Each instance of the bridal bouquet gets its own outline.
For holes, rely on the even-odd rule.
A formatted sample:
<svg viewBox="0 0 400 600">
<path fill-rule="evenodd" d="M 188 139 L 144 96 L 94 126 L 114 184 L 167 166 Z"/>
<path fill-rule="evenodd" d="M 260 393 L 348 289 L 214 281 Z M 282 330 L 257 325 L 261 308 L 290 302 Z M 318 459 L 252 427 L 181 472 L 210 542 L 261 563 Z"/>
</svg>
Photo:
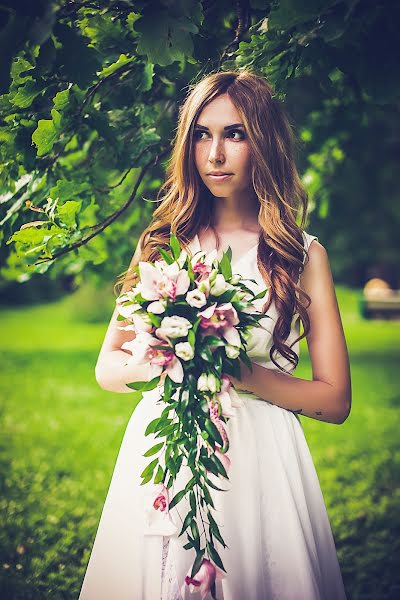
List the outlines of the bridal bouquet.
<svg viewBox="0 0 400 600">
<path fill-rule="evenodd" d="M 252 302 L 265 294 L 266 289 L 256 296 L 248 287 L 240 275 L 232 275 L 230 247 L 219 262 L 216 249 L 208 254 L 201 251 L 190 257 L 180 246 L 178 239 L 171 233 L 169 251 L 159 248 L 161 259 L 154 262 L 140 262 L 134 269 L 139 276 L 137 284 L 116 299 L 119 315 L 117 320 L 128 320 L 129 324 L 120 329 L 135 331 L 134 340 L 123 343 L 122 348 L 132 352 L 125 365 L 149 364 L 151 373 L 149 381 L 128 383 L 130 388 L 144 392 L 163 385 L 162 402 L 165 406 L 160 415 L 148 424 L 145 435 L 153 434 L 162 441 L 151 447 L 143 456 L 159 455 L 151 461 L 141 474 L 143 485 L 153 480 L 157 490 L 149 506 L 148 514 L 149 522 L 164 519 L 167 526 L 164 530 L 166 535 L 174 534 L 178 529 L 169 516 L 169 510 L 187 496 L 191 509 L 183 521 L 179 537 L 188 529 L 186 549 L 195 548 L 196 558 L 183 583 L 199 590 L 203 598 L 209 590 L 215 599 L 215 578 L 224 576 L 225 568 L 214 544 L 214 538 L 227 547 L 210 510 L 215 509 L 209 487 L 221 492 L 226 491 L 216 485 L 214 476 L 228 479 L 230 460 L 228 456 L 229 445 L 226 424 L 242 403 L 228 376 L 240 379 L 240 361 L 252 368 L 246 350 L 248 335 L 264 315 L 256 310 Z M 169 492 L 185 458 L 192 475 L 186 486 L 171 498 Z M 206 547 L 202 547 L 199 526 L 203 529 Z"/>
</svg>

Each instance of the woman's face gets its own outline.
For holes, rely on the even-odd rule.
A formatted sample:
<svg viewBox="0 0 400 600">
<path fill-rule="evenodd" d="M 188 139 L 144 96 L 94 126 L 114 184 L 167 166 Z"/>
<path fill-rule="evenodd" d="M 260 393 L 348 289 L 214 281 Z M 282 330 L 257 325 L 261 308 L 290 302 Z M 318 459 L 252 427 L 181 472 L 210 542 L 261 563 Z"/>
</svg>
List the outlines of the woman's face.
<svg viewBox="0 0 400 600">
<path fill-rule="evenodd" d="M 223 94 L 211 101 L 201 112 L 195 125 L 194 134 L 194 148 L 195 164 L 202 181 L 215 197 L 237 197 L 243 193 L 253 189 L 252 185 L 250 157 L 250 146 L 238 111 L 227 94 Z M 227 177 L 211 176 L 212 171 L 220 171 L 231 174 Z"/>
</svg>

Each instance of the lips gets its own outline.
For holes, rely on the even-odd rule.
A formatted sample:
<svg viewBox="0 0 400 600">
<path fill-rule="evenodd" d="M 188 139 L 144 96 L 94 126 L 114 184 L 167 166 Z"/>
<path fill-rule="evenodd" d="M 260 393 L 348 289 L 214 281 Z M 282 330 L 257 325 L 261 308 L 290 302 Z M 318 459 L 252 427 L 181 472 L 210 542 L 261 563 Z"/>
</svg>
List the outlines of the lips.
<svg viewBox="0 0 400 600">
<path fill-rule="evenodd" d="M 226 173 L 220 174 L 213 174 L 211 173 L 207 175 L 215 181 L 221 182 L 224 181 L 232 176 L 233 174 Z"/>
<path fill-rule="evenodd" d="M 225 172 L 219 171 L 214 171 L 216 172 L 212 172 L 208 173 L 208 175 L 219 176 L 227 175 L 231 175 L 232 173 Z"/>
</svg>

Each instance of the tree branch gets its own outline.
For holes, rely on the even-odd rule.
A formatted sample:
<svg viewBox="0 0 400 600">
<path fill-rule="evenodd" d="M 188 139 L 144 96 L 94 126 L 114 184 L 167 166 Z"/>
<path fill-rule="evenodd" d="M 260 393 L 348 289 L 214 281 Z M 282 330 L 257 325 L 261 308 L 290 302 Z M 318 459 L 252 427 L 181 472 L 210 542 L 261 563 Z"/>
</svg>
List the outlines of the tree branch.
<svg viewBox="0 0 400 600">
<path fill-rule="evenodd" d="M 237 20 L 237 24 L 235 33 L 235 37 L 225 48 L 222 53 L 220 58 L 218 67 L 220 68 L 228 53 L 228 49 L 236 47 L 237 48 L 244 35 L 247 31 L 249 27 L 251 11 L 249 0 L 237 0 L 236 5 Z"/>
<path fill-rule="evenodd" d="M 45 262 L 52 261 L 88 243 L 90 240 L 103 231 L 121 215 L 132 203 L 135 200 L 138 188 L 144 176 L 149 168 L 156 165 L 159 161 L 161 157 L 165 155 L 171 149 L 168 147 L 161 152 L 154 158 L 153 158 L 143 167 L 131 193 L 127 201 L 116 211 L 101 222 L 89 228 L 90 229 L 96 229 L 86 237 L 64 248 L 54 255 L 35 261 L 34 266 Z"/>
</svg>

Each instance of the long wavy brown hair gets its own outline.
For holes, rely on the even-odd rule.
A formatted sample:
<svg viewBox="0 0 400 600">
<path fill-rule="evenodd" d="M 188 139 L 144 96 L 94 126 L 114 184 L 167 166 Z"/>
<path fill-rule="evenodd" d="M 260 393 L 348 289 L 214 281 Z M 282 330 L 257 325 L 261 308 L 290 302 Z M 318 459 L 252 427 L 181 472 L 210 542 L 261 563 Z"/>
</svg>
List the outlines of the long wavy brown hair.
<svg viewBox="0 0 400 600">
<path fill-rule="evenodd" d="M 167 248 L 171 232 L 180 240 L 181 246 L 192 256 L 189 244 L 202 227 L 211 227 L 218 236 L 213 226 L 213 196 L 200 178 L 194 162 L 194 127 L 203 108 L 217 96 L 227 93 L 243 120 L 251 151 L 252 183 L 260 204 L 258 221 L 261 228 L 257 256 L 257 265 L 266 284 L 271 287 L 267 300 L 262 309 L 264 314 L 274 301 L 279 316 L 274 328 L 270 358 L 279 369 L 286 372 L 276 361 L 273 355 L 276 351 L 297 367 L 298 357 L 291 347 L 307 335 L 310 329 L 310 321 L 306 310 L 312 300 L 297 284 L 309 254 L 304 247 L 302 232 L 307 218 L 308 196 L 302 185 L 295 163 L 296 140 L 291 124 L 282 104 L 268 81 L 248 68 L 236 71 L 217 71 L 188 86 L 188 95 L 179 110 L 178 123 L 166 172 L 166 179 L 157 196 L 158 205 L 149 224 L 139 237 L 137 250 L 128 270 L 121 274 L 115 285 L 116 294 L 122 286 L 135 284 L 137 276 L 133 269 L 140 261 L 154 261 L 160 258 L 159 248 Z M 285 343 L 290 333 L 294 314 L 298 314 L 305 331 L 289 346 Z"/>
</svg>

